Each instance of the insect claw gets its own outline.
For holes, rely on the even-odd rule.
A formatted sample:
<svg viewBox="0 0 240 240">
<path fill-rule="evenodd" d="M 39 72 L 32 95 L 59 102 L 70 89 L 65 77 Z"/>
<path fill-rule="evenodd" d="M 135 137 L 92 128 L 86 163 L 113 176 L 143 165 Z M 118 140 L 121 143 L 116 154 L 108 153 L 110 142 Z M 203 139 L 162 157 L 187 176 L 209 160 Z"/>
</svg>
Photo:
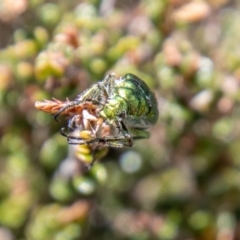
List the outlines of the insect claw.
<svg viewBox="0 0 240 240">
<path fill-rule="evenodd" d="M 65 137 L 69 138 L 69 136 L 64 132 L 65 128 L 64 127 L 60 129 L 60 134 Z"/>
<path fill-rule="evenodd" d="M 53 119 L 58 122 L 60 121 L 57 119 L 59 115 L 59 113 L 57 113 L 53 115 Z"/>
</svg>

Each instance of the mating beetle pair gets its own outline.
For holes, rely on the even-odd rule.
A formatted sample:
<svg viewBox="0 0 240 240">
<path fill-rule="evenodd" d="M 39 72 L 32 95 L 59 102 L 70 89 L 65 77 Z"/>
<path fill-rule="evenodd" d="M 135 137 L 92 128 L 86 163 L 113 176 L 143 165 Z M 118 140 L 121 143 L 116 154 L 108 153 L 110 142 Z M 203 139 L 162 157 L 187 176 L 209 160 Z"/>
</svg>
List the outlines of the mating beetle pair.
<svg viewBox="0 0 240 240">
<path fill-rule="evenodd" d="M 158 108 L 157 101 L 154 95 L 150 90 L 146 83 L 134 75 L 129 73 L 124 76 L 117 79 L 113 73 L 108 75 L 101 81 L 94 84 L 77 97 L 74 101 L 70 101 L 64 106 L 54 115 L 55 121 L 61 113 L 69 111 L 68 109 L 76 108 L 82 104 L 89 102 L 95 106 L 97 106 L 97 111 L 93 114 L 89 114 L 86 108 L 86 113 L 85 122 L 96 120 L 95 125 L 96 129 L 94 131 L 98 132 L 102 124 L 114 126 L 118 130 L 118 134 L 105 136 L 96 136 L 95 138 L 85 139 L 80 137 L 65 133 L 63 128 L 61 131 L 62 135 L 66 136 L 69 144 L 84 144 L 88 145 L 97 144 L 112 147 L 132 147 L 134 139 L 140 139 L 149 138 L 149 133 L 145 130 L 154 124 L 155 124 L 158 118 Z M 77 115 L 69 118 L 69 129 L 76 125 L 76 121 Z"/>
</svg>

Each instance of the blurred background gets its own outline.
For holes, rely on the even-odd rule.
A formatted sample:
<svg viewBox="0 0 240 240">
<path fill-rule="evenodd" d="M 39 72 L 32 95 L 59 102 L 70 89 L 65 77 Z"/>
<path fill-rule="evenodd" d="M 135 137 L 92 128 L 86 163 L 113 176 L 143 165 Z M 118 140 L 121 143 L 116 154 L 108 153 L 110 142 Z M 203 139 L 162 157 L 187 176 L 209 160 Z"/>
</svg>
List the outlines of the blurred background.
<svg viewBox="0 0 240 240">
<path fill-rule="evenodd" d="M 0 0 L 0 134 L 1 138 L 0 153 L 0 240 L 92 240 L 96 239 L 137 240 L 157 239 L 164 240 L 240 240 L 240 34 L 239 28 L 240 16 L 240 0 L 158 0 L 154 1 L 140 0 L 123 1 L 109 0 L 50 1 L 40 0 Z M 132 149 L 109 149 L 108 154 L 89 171 L 84 171 L 77 153 L 83 151 L 79 146 L 68 146 L 66 139 L 59 134 L 59 129 L 66 125 L 66 121 L 55 122 L 51 115 L 34 109 L 35 102 L 54 97 L 63 101 L 68 97 L 71 101 L 81 92 L 113 71 L 118 77 L 130 72 L 142 78 L 156 94 L 160 114 L 158 123 L 150 129 L 151 135 L 150 139 L 138 141 Z"/>
</svg>

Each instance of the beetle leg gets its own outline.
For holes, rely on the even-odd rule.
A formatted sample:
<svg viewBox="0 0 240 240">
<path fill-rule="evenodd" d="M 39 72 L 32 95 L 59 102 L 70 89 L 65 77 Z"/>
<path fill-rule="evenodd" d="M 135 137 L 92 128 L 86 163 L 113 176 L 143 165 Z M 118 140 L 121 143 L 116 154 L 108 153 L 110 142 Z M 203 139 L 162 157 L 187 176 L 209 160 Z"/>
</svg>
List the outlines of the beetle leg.
<svg viewBox="0 0 240 240">
<path fill-rule="evenodd" d="M 100 93 L 99 100 L 98 101 L 104 105 L 105 101 L 106 102 L 108 98 L 108 93 L 104 85 L 100 82 L 99 84 L 98 82 L 98 88 L 102 91 Z"/>
<path fill-rule="evenodd" d="M 87 165 L 88 170 L 90 170 L 94 164 L 97 159 L 95 155 L 96 155 L 96 150 L 95 148 L 92 152 L 92 159 L 91 163 Z"/>
<path fill-rule="evenodd" d="M 72 136 L 66 133 L 64 128 L 61 129 L 60 132 L 63 136 L 67 138 L 68 143 L 72 145 L 84 145 L 82 144 L 91 145 L 101 145 L 109 147 L 132 147 L 133 145 L 133 139 L 144 139 L 149 138 L 150 134 L 146 131 L 141 129 L 137 129 L 131 128 L 128 130 L 123 122 L 119 122 L 122 134 L 122 135 L 118 136 L 114 136 L 98 137 L 90 139 L 88 139 L 80 137 Z"/>
<path fill-rule="evenodd" d="M 88 145 L 92 145 L 97 144 L 110 147 L 132 147 L 133 145 L 133 138 L 135 139 L 140 138 L 147 138 L 149 137 L 149 133 L 142 130 L 134 129 L 130 129 L 130 133 L 129 131 L 123 122 L 124 121 L 116 121 L 116 126 L 122 134 L 123 135 L 116 136 L 96 137 L 97 138 L 88 139 L 80 137 L 72 136 L 64 132 L 64 128 L 61 129 L 61 134 L 66 137 L 69 144 L 78 145 L 86 144 Z M 100 118 L 101 121 L 97 121 L 97 125 L 95 130 L 99 131 L 98 127 L 101 127 L 102 123 L 102 119 Z M 134 137 L 131 136 L 132 133 Z"/>
<path fill-rule="evenodd" d="M 140 129 L 131 128 L 128 130 L 123 122 L 119 122 L 121 131 L 123 135 L 121 136 L 108 136 L 104 138 L 98 138 L 90 140 L 87 144 L 91 144 L 94 142 L 102 144 L 109 147 L 132 147 L 133 145 L 133 139 L 145 139 L 149 138 L 150 134 L 150 133 L 144 130 Z"/>
<path fill-rule="evenodd" d="M 146 139 L 150 137 L 150 133 L 142 129 L 130 128 L 129 131 L 132 137 L 132 138 L 137 140 L 138 139 Z"/>
<path fill-rule="evenodd" d="M 132 137 L 127 128 L 123 122 L 124 121 L 117 121 L 116 124 L 118 129 L 119 126 L 119 131 L 122 133 L 128 144 L 127 145 L 127 146 L 132 147 L 133 145 L 133 141 Z"/>
<path fill-rule="evenodd" d="M 72 145 L 88 145 L 88 142 L 91 140 L 87 140 L 80 137 L 72 136 L 68 134 L 65 131 L 64 133 L 65 128 L 61 128 L 60 131 L 61 135 L 67 138 L 68 143 Z"/>
<path fill-rule="evenodd" d="M 76 138 L 71 136 L 72 137 L 68 137 L 68 143 L 71 144 L 80 144 L 95 145 L 101 145 L 109 147 L 120 147 L 118 148 L 127 147 L 132 147 L 127 143 L 126 142 L 126 138 L 123 136 L 117 136 L 119 137 L 113 136 L 109 136 L 101 138 L 97 138 L 89 140 L 84 140 L 80 138 Z"/>
<path fill-rule="evenodd" d="M 114 73 L 110 73 L 106 78 L 107 85 L 108 89 L 108 95 L 111 96 L 114 94 L 114 83 L 116 78 Z"/>
<path fill-rule="evenodd" d="M 99 138 L 88 139 L 84 139 L 80 137 L 72 136 L 64 132 L 65 128 L 61 128 L 60 132 L 63 136 L 67 138 L 68 143 L 72 145 L 85 145 L 83 144 L 90 145 L 100 145 L 110 147 L 131 147 L 126 140 L 125 136 L 110 136 Z"/>
<path fill-rule="evenodd" d="M 60 109 L 57 113 L 53 115 L 54 120 L 57 121 L 59 120 L 57 119 L 60 114 L 67 109 L 79 104 L 81 102 L 79 101 L 72 101 L 70 102 L 65 106 Z"/>
<path fill-rule="evenodd" d="M 74 131 L 75 119 L 73 118 L 71 119 L 69 119 L 67 127 L 69 130 L 70 131 L 72 131 L 70 132 Z M 60 131 L 61 133 L 61 130 Z"/>
<path fill-rule="evenodd" d="M 60 134 L 65 137 L 68 138 L 69 136 L 69 135 L 65 133 L 65 128 L 64 127 L 60 129 Z"/>
</svg>

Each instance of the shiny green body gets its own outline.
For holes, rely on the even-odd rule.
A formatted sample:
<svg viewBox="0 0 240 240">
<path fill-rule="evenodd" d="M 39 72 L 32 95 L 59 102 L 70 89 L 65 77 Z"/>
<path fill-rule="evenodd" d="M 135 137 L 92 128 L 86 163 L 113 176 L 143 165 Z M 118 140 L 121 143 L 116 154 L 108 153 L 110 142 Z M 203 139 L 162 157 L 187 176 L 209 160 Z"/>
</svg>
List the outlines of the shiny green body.
<svg viewBox="0 0 240 240">
<path fill-rule="evenodd" d="M 145 130 L 156 123 L 159 115 L 157 101 L 154 95 L 150 90 L 146 83 L 133 74 L 129 73 L 118 79 L 116 79 L 114 74 L 107 75 L 102 81 L 92 85 L 91 87 L 79 95 L 77 99 L 69 103 L 69 105 L 61 109 L 54 117 L 57 118 L 59 114 L 67 108 L 80 104 L 85 101 L 89 101 L 99 106 L 99 117 L 103 117 L 105 124 L 110 124 L 119 129 L 119 134 L 112 136 L 102 137 L 85 141 L 81 138 L 77 138 L 64 134 L 63 135 L 68 137 L 68 142 L 71 144 L 100 144 L 112 147 L 116 147 L 133 146 L 133 139 L 149 138 L 149 133 Z"/>
<path fill-rule="evenodd" d="M 140 129 L 145 129 L 154 124 L 155 124 L 158 118 L 158 108 L 156 99 L 154 95 L 147 86 L 145 82 L 144 82 L 133 74 L 127 74 L 122 78 L 114 80 L 114 88 L 108 97 L 107 102 L 101 111 L 100 115 L 109 121 L 113 121 L 121 118 L 124 123 L 128 126 Z"/>
</svg>

